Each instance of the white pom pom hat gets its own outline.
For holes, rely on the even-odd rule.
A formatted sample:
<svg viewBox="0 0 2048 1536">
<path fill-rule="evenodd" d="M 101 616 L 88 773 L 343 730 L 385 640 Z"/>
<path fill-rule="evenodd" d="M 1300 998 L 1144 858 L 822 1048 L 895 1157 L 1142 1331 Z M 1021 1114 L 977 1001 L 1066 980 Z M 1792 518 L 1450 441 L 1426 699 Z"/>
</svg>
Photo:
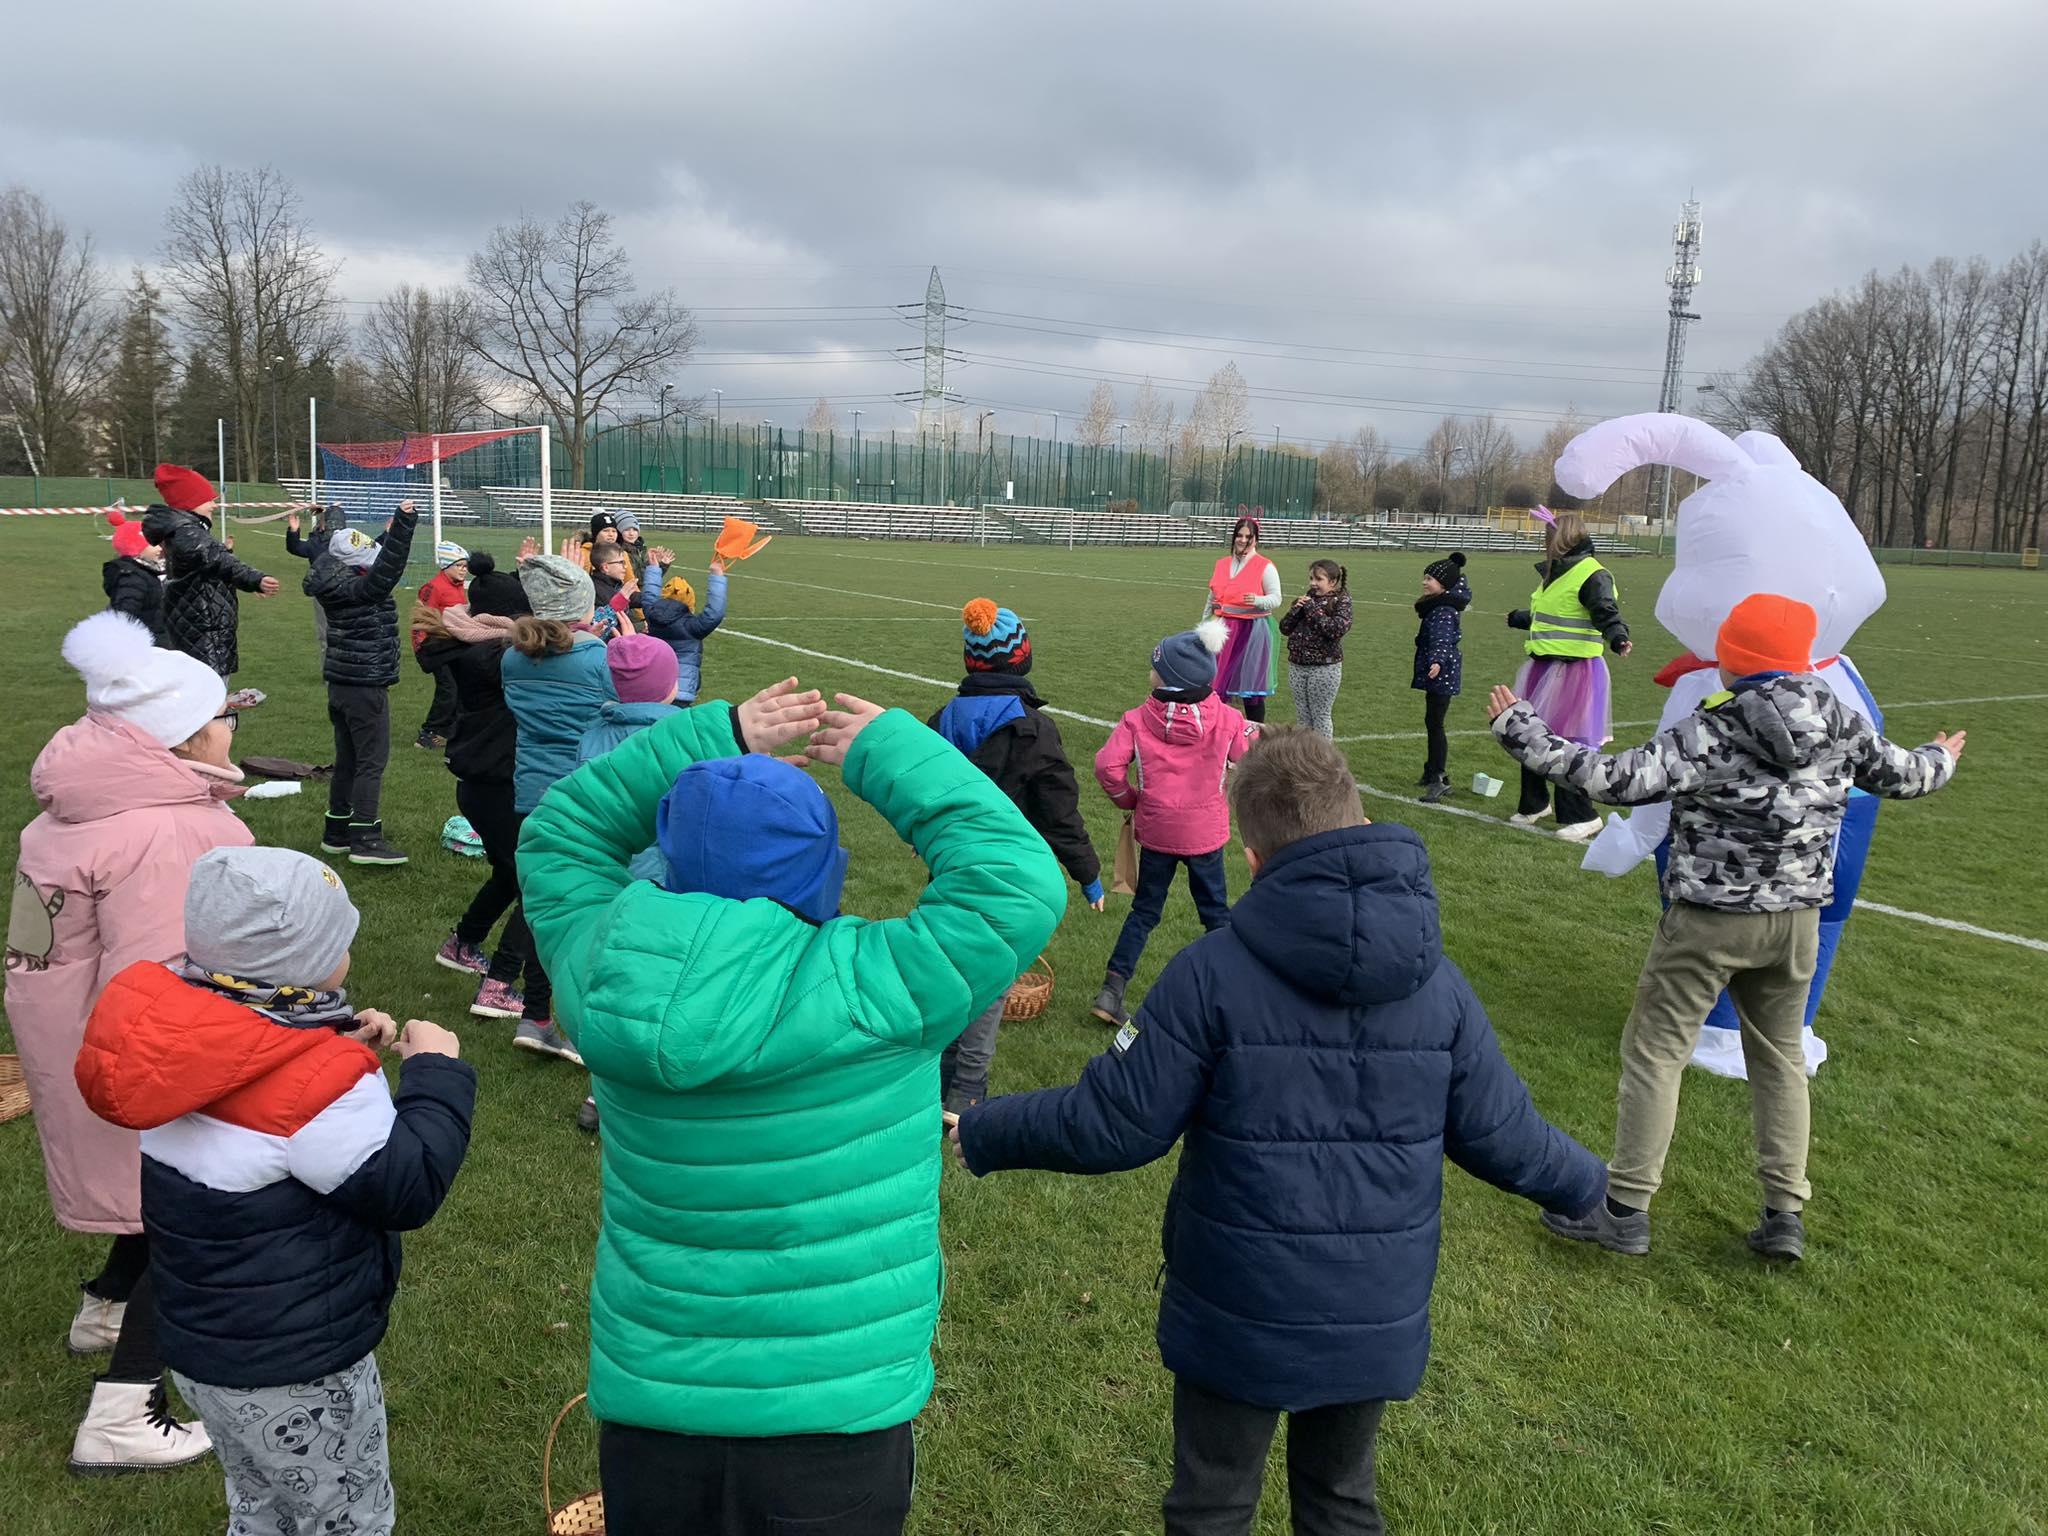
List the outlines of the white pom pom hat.
<svg viewBox="0 0 2048 1536">
<path fill-rule="evenodd" d="M 148 628 L 126 614 L 108 611 L 86 618 L 65 635 L 62 658 L 84 677 L 89 712 L 110 716 L 136 726 L 167 748 L 183 744 L 223 711 L 227 685 L 209 666 L 185 654 L 154 647 Z"/>
</svg>

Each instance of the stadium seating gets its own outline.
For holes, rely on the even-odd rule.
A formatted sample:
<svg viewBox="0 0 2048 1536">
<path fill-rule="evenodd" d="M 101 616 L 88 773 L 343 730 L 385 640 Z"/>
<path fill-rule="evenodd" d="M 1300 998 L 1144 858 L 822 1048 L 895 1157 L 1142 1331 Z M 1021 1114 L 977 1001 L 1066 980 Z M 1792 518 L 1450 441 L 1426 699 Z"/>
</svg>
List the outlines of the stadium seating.
<svg viewBox="0 0 2048 1536">
<path fill-rule="evenodd" d="M 411 498 L 423 517 L 430 516 L 432 490 L 428 486 L 390 481 L 324 480 L 319 481 L 318 496 L 321 503 L 342 507 L 351 520 L 380 521 L 390 516 L 403 501 Z M 441 498 L 441 513 L 444 524 L 476 525 L 492 521 L 489 510 L 476 491 L 457 491 L 444 486 Z M 313 482 L 309 477 L 283 477 L 280 481 L 288 496 L 297 501 L 311 501 L 314 495 Z"/>
<path fill-rule="evenodd" d="M 778 521 L 802 533 L 819 536 L 977 543 L 1010 542 L 1019 538 L 1018 532 L 1003 519 L 973 508 L 857 502 L 777 499 L 762 503 Z"/>
<path fill-rule="evenodd" d="M 994 509 L 1025 531 L 1035 541 L 1071 545 L 1132 545 L 1191 544 L 1207 541 L 1186 519 L 1160 514 L 1096 511 L 1081 511 L 1065 508 L 1004 506 Z"/>
<path fill-rule="evenodd" d="M 646 537 L 657 531 L 715 532 L 729 515 L 746 517 L 770 532 L 787 531 L 772 520 L 762 519 L 754 505 L 730 496 L 557 489 L 551 495 L 554 525 L 564 530 L 586 525 L 595 511 L 633 510 Z M 487 486 L 482 491 L 499 513 L 493 521 L 536 526 L 541 521 L 541 500 L 538 486 Z"/>
</svg>

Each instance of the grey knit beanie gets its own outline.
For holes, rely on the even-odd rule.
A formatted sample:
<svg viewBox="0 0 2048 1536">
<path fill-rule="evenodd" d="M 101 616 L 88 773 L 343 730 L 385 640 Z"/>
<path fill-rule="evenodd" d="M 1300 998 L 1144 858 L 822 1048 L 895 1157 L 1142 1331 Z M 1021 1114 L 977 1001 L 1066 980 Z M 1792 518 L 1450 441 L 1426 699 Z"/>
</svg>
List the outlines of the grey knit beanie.
<svg viewBox="0 0 2048 1536">
<path fill-rule="evenodd" d="M 339 877 L 325 863 L 296 851 L 271 846 L 212 849 L 195 863 L 183 907 L 187 958 L 203 969 L 278 986 L 317 987 L 331 975 L 349 951 L 361 920 Z"/>
<path fill-rule="evenodd" d="M 578 566 L 560 556 L 541 554 L 522 562 L 518 576 L 536 618 L 578 624 L 591 616 L 595 604 L 594 587 L 590 575 Z"/>
</svg>

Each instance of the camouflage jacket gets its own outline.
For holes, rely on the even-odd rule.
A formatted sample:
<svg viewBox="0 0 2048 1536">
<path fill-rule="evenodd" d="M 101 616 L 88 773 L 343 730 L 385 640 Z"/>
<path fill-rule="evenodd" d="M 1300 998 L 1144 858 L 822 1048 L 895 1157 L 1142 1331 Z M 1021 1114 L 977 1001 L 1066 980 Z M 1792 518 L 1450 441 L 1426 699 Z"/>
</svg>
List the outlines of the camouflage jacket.
<svg viewBox="0 0 2048 1536">
<path fill-rule="evenodd" d="M 1832 897 L 1835 840 L 1851 788 L 1891 798 L 1914 798 L 1942 788 L 1953 771 L 1953 759 L 1940 747 L 1903 748 L 1886 739 L 1812 675 L 1780 675 L 1721 694 L 1641 747 L 1610 755 L 1554 736 L 1527 701 L 1519 701 L 1495 719 L 1493 731 L 1509 753 L 1540 775 L 1581 788 L 1597 801 L 1620 805 L 1672 803 L 1671 850 L 1664 883 L 1668 899 L 1724 910 L 1775 911 L 1824 906 Z"/>
</svg>

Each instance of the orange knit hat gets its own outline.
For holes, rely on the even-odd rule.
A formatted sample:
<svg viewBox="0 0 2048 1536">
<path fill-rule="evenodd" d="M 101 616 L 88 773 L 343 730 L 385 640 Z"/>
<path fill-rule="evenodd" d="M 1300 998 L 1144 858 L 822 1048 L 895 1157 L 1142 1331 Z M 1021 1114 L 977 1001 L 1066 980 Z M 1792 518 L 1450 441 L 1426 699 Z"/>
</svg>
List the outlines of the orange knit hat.
<svg viewBox="0 0 2048 1536">
<path fill-rule="evenodd" d="M 1715 659 L 1720 668 L 1738 678 L 1766 672 L 1804 673 L 1813 670 L 1812 648 L 1817 632 L 1817 612 L 1808 604 L 1779 594 L 1759 593 L 1738 603 L 1718 630 Z"/>
</svg>

